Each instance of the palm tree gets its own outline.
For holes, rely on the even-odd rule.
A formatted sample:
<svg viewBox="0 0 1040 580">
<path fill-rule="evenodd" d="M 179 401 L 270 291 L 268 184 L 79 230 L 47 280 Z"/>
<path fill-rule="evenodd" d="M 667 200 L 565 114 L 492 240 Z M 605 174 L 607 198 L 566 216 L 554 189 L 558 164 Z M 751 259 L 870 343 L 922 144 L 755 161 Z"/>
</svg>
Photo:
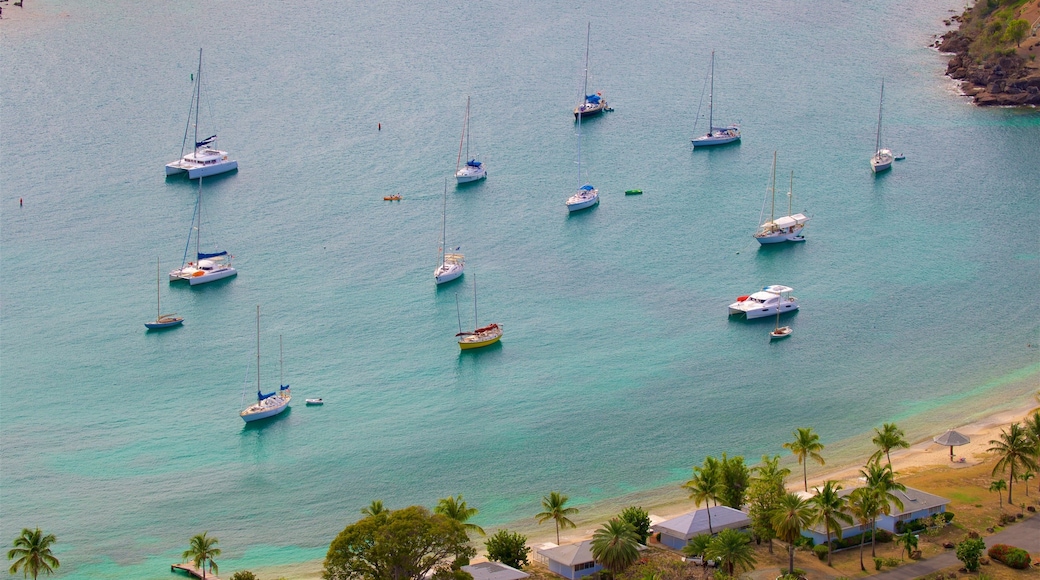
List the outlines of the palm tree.
<svg viewBox="0 0 1040 580">
<path fill-rule="evenodd" d="M 740 566 L 743 571 L 748 571 L 754 568 L 756 561 L 753 548 L 750 543 L 750 538 L 747 534 L 731 529 L 724 529 L 710 541 L 705 551 L 705 560 L 717 560 L 726 570 L 729 577 L 734 577 L 735 566 Z"/>
<path fill-rule="evenodd" d="M 885 423 L 881 429 L 874 428 L 875 435 L 872 439 L 873 444 L 878 447 L 878 451 L 870 457 L 879 459 L 882 454 L 886 456 L 889 466 L 891 466 L 890 450 L 896 448 L 907 448 L 911 445 L 905 438 L 904 432 L 893 423 Z"/>
<path fill-rule="evenodd" d="M 865 487 L 876 496 L 877 500 L 878 511 L 872 523 L 872 556 L 876 556 L 876 544 L 874 536 L 876 532 L 876 522 L 877 514 L 891 515 L 893 505 L 902 510 L 904 505 L 901 499 L 892 492 L 897 491 L 906 491 L 906 486 L 895 481 L 893 472 L 890 466 L 881 464 L 876 460 L 871 462 L 866 466 L 866 470 L 860 470 L 860 474 L 865 480 Z"/>
<path fill-rule="evenodd" d="M 836 481 L 827 480 L 822 488 L 816 488 L 816 495 L 809 500 L 812 505 L 814 512 L 811 525 L 823 525 L 826 531 L 826 541 L 828 549 L 827 558 L 827 565 L 831 567 L 831 552 L 833 548 L 831 544 L 831 531 L 835 532 L 839 541 L 842 537 L 842 523 L 849 524 L 853 522 L 852 517 L 845 512 L 848 500 L 838 493 L 842 488 Z"/>
<path fill-rule="evenodd" d="M 810 525 L 813 516 L 812 509 L 808 502 L 802 499 L 797 494 L 787 493 L 780 501 L 778 506 L 772 514 L 771 521 L 776 532 L 777 537 L 788 544 L 789 560 L 789 573 L 794 576 L 794 557 L 795 543 L 801 535 L 802 531 Z"/>
<path fill-rule="evenodd" d="M 441 498 L 434 509 L 434 513 L 440 514 L 458 522 L 468 531 L 472 530 L 482 536 L 486 536 L 485 532 L 480 526 L 466 522 L 478 513 L 478 509 L 468 507 L 461 494 L 457 498 L 453 497 Z"/>
<path fill-rule="evenodd" d="M 1021 471 L 1038 469 L 1037 461 L 1035 455 L 1036 446 L 1032 444 L 1026 430 L 1018 423 L 1014 423 L 1006 430 L 1002 430 L 999 440 L 990 440 L 991 447 L 986 451 L 998 453 L 999 458 L 991 474 L 992 476 L 1009 468 L 1010 474 L 1007 485 L 1009 504 L 1013 504 L 1012 495 L 1012 488 L 1013 482 L 1016 478 L 1016 469 Z"/>
<path fill-rule="evenodd" d="M 368 517 L 372 517 L 389 512 L 390 510 L 386 508 L 381 500 L 373 500 L 370 505 L 361 510 L 361 514 Z"/>
<path fill-rule="evenodd" d="M 208 562 L 211 573 L 219 573 L 218 567 L 213 558 L 221 554 L 221 550 L 215 546 L 219 543 L 217 538 L 207 536 L 208 532 L 204 532 L 191 538 L 190 543 L 190 548 L 181 555 L 184 560 L 191 560 L 197 569 L 202 571 L 204 580 L 206 576 L 206 563 Z"/>
<path fill-rule="evenodd" d="M 871 525 L 880 510 L 880 504 L 877 495 L 866 487 L 855 489 L 849 496 L 849 507 L 850 511 L 857 521 L 860 527 L 861 537 L 859 552 L 861 570 L 866 571 L 863 561 L 863 548 L 867 527 Z"/>
<path fill-rule="evenodd" d="M 1035 474 L 1031 471 L 1027 471 L 1019 476 L 1018 479 L 1023 482 L 1026 492 L 1027 497 L 1029 496 L 1028 491 L 1028 481 L 1034 478 Z"/>
<path fill-rule="evenodd" d="M 560 542 L 559 535 L 560 528 L 577 527 L 567 516 L 577 514 L 579 510 L 573 507 L 565 508 L 568 497 L 557 492 L 553 491 L 547 496 L 543 497 L 542 504 L 544 511 L 536 515 L 538 523 L 542 523 L 547 520 L 551 519 L 555 521 L 556 525 L 557 545 Z"/>
<path fill-rule="evenodd" d="M 693 469 L 693 477 L 681 486 L 690 491 L 689 497 L 695 501 L 698 505 L 703 503 L 708 516 L 709 530 L 710 535 L 714 533 L 712 528 L 710 507 L 708 502 L 717 500 L 718 496 L 722 490 L 721 482 L 719 478 L 719 474 L 717 470 L 706 469 L 695 467 Z"/>
<path fill-rule="evenodd" d="M 51 553 L 51 545 L 56 543 L 56 537 L 52 534 L 45 534 L 38 528 L 32 530 L 25 528 L 13 542 L 13 548 L 8 551 L 7 558 L 16 561 L 9 567 L 9 574 L 14 575 L 21 569 L 25 578 L 30 574 L 36 580 L 40 572 L 50 575 L 60 566 L 60 561 Z"/>
<path fill-rule="evenodd" d="M 599 529 L 594 532 L 591 547 L 592 554 L 595 560 L 600 563 L 613 574 L 623 571 L 635 562 L 638 558 L 638 537 L 632 525 L 616 517 L 610 520 Z"/>
<path fill-rule="evenodd" d="M 693 557 L 702 557 L 702 562 L 706 564 L 707 560 L 704 558 L 707 547 L 710 543 L 713 537 L 713 536 L 706 534 L 698 534 L 690 539 L 686 545 L 682 549 L 682 551 L 685 555 Z"/>
<path fill-rule="evenodd" d="M 760 466 L 753 467 L 750 491 L 751 500 L 748 511 L 753 521 L 754 534 L 761 540 L 766 539 L 769 553 L 773 554 L 773 541 L 775 534 L 769 521 L 776 502 L 787 493 L 783 482 L 791 472 L 789 468 L 779 466 L 780 456 L 776 455 L 771 457 L 763 454 Z"/>
<path fill-rule="evenodd" d="M 989 491 L 993 492 L 997 492 L 999 503 L 1000 508 L 1002 511 L 1002 498 L 1001 491 L 1007 488 L 1006 482 L 1002 479 L 992 481 L 988 489 Z"/>
<path fill-rule="evenodd" d="M 1024 425 L 1033 448 L 1033 455 L 1040 465 L 1040 410 L 1035 410 L 1033 414 L 1027 417 Z M 1038 392 L 1038 398 L 1040 398 L 1040 392 Z"/>
<path fill-rule="evenodd" d="M 905 551 L 907 555 L 912 557 L 913 551 L 917 549 L 919 544 L 917 536 L 912 532 L 907 532 L 898 538 L 897 542 L 901 547 L 901 559 L 904 551 Z"/>
<path fill-rule="evenodd" d="M 808 491 L 807 482 L 807 459 L 812 459 L 822 465 L 826 464 L 820 453 L 823 450 L 824 446 L 820 441 L 819 435 L 811 428 L 799 428 L 793 432 L 795 440 L 791 442 L 783 444 L 783 447 L 789 449 L 798 459 L 799 464 L 803 464 L 803 472 L 804 488 L 806 492 Z"/>
</svg>

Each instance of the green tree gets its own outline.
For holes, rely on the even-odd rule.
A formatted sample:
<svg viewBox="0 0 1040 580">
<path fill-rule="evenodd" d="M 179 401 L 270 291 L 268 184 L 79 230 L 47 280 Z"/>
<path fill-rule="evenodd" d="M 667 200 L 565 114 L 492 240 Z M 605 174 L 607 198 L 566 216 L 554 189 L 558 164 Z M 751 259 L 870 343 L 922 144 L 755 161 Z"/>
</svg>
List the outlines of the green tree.
<svg viewBox="0 0 1040 580">
<path fill-rule="evenodd" d="M 709 533 L 713 534 L 709 501 L 716 501 L 722 489 L 722 484 L 719 477 L 719 470 L 710 468 L 703 468 L 693 467 L 693 477 L 681 486 L 690 492 L 689 497 L 699 505 L 703 502 L 708 517 Z"/>
<path fill-rule="evenodd" d="M 185 561 L 191 560 L 196 568 L 203 572 L 203 580 L 206 576 L 206 565 L 208 561 L 210 572 L 215 574 L 219 572 L 218 567 L 213 558 L 221 554 L 221 549 L 216 547 L 219 541 L 216 537 L 208 537 L 207 532 L 193 536 L 190 540 L 189 549 L 182 553 L 182 557 Z"/>
<path fill-rule="evenodd" d="M 258 580 L 254 573 L 250 571 L 237 571 L 231 576 L 230 580 Z"/>
<path fill-rule="evenodd" d="M 723 505 L 739 510 L 745 504 L 750 482 L 750 472 L 742 456 L 736 456 L 728 459 L 726 453 L 723 453 L 719 465 L 722 487 L 719 499 Z"/>
<path fill-rule="evenodd" d="M 1040 467 L 1040 410 L 1036 410 L 1025 419 L 1024 426 L 1029 441 L 1032 447 L 1032 454 Z M 1040 399 L 1040 393 L 1037 398 Z"/>
<path fill-rule="evenodd" d="M 488 560 L 500 562 L 513 568 L 520 569 L 529 565 L 528 556 L 531 550 L 526 544 L 527 540 L 526 536 L 518 533 L 512 533 L 505 530 L 500 530 L 486 540 L 485 544 Z"/>
<path fill-rule="evenodd" d="M 994 467 L 991 475 L 995 475 L 999 472 L 1003 473 L 1006 469 L 1011 471 L 1007 486 L 1008 492 L 1008 503 L 1013 505 L 1012 492 L 1013 482 L 1016 478 L 1016 471 L 1020 472 L 1038 469 L 1037 460 L 1034 453 L 1036 448 L 1030 441 L 1026 430 L 1018 423 L 1014 423 L 1006 430 L 1001 431 L 1000 438 L 989 442 L 992 446 L 986 451 L 998 453 L 998 460 Z"/>
<path fill-rule="evenodd" d="M 611 573 L 616 574 L 631 566 L 639 557 L 638 548 L 639 544 L 635 530 L 629 523 L 615 517 L 594 532 L 591 544 L 591 551 L 595 560 Z"/>
<path fill-rule="evenodd" d="M 543 497 L 542 504 L 544 511 L 536 515 L 537 522 L 540 524 L 550 519 L 554 520 L 556 527 L 557 545 L 560 541 L 559 532 L 561 528 L 573 528 L 577 526 L 567 516 L 578 514 L 579 509 L 571 507 L 564 507 L 569 498 L 561 493 L 553 491 L 547 496 Z"/>
<path fill-rule="evenodd" d="M 59 560 L 52 554 L 51 547 L 57 540 L 53 534 L 44 534 L 38 527 L 34 530 L 24 528 L 18 537 L 14 539 L 12 549 L 8 551 L 7 558 L 14 561 L 9 569 L 9 573 L 14 576 L 21 568 L 24 578 L 31 574 L 35 580 L 41 572 L 50 576 L 60 565 Z"/>
<path fill-rule="evenodd" d="M 783 447 L 790 450 L 798 459 L 798 463 L 803 466 L 803 478 L 804 488 L 806 492 L 808 491 L 807 482 L 807 462 L 809 458 L 822 465 L 826 464 L 820 452 L 824 449 L 824 445 L 820 441 L 819 435 L 811 428 L 799 428 L 794 431 L 795 440 L 784 444 Z"/>
<path fill-rule="evenodd" d="M 1019 47 L 1021 42 L 1029 35 L 1030 25 L 1028 21 L 1023 19 L 1015 19 L 1008 22 L 1002 39 L 1006 42 L 1014 42 Z"/>
<path fill-rule="evenodd" d="M 624 509 L 618 517 L 624 521 L 630 524 L 633 528 L 640 544 L 646 545 L 650 534 L 650 528 L 651 524 L 648 512 L 640 507 L 633 506 Z"/>
<path fill-rule="evenodd" d="M 892 492 L 897 491 L 906 491 L 905 485 L 896 482 L 891 467 L 887 465 L 881 465 L 879 461 L 870 461 L 864 470 L 860 470 L 860 474 L 865 481 L 865 487 L 877 497 L 878 513 L 874 516 L 871 527 L 872 531 L 871 545 L 872 549 L 872 556 L 876 556 L 876 544 L 875 540 L 877 516 L 881 514 L 890 515 L 894 506 L 901 510 L 905 507 L 900 498 Z"/>
<path fill-rule="evenodd" d="M 968 538 L 956 545 L 956 557 L 964 564 L 966 569 L 970 572 L 977 572 L 979 568 L 982 553 L 985 549 L 985 542 L 980 538 Z"/>
<path fill-rule="evenodd" d="M 734 576 L 735 567 L 739 566 L 743 572 L 753 570 L 756 562 L 753 548 L 750 543 L 750 538 L 747 534 L 731 529 L 724 529 L 709 542 L 704 555 L 705 559 L 718 560 L 730 578 Z"/>
<path fill-rule="evenodd" d="M 1001 492 L 1007 488 L 1006 482 L 1002 479 L 992 481 L 988 489 L 989 491 L 997 493 L 998 497 L 999 506 L 1001 510 L 1003 509 L 1002 504 L 1002 497 Z"/>
<path fill-rule="evenodd" d="M 441 498 L 434 509 L 434 513 L 441 514 L 462 524 L 467 531 L 473 531 L 482 536 L 486 536 L 485 532 L 480 526 L 467 522 L 480 511 L 476 508 L 468 507 L 461 494 L 456 497 Z"/>
<path fill-rule="evenodd" d="M 421 580 L 434 569 L 448 565 L 456 558 L 467 559 L 475 555 L 475 550 L 469 546 L 467 534 L 462 524 L 441 514 L 435 514 L 420 506 L 412 506 L 392 511 L 378 517 L 367 517 L 345 527 L 331 543 L 324 562 L 323 579 L 328 580 Z"/>
<path fill-rule="evenodd" d="M 875 454 L 871 456 L 871 460 L 879 459 L 882 454 L 886 457 L 889 467 L 891 467 L 890 450 L 898 448 L 907 448 L 911 445 L 905 438 L 904 432 L 893 423 L 885 423 L 881 429 L 874 428 L 875 435 L 871 440 L 878 449 Z"/>
<path fill-rule="evenodd" d="M 752 530 L 756 538 L 760 541 L 767 541 L 769 553 L 773 554 L 773 545 L 772 541 L 776 536 L 771 521 L 772 513 L 778 505 L 779 501 L 786 493 L 784 482 L 786 477 L 790 475 L 790 470 L 779 466 L 780 456 L 776 455 L 772 457 L 763 454 L 761 464 L 752 469 L 753 474 L 748 496 L 748 513 L 752 523 Z"/>
<path fill-rule="evenodd" d="M 913 551 L 918 548 L 918 538 L 916 534 L 912 532 L 908 532 L 897 538 L 897 543 L 901 548 L 901 560 L 904 552 L 909 556 L 913 554 Z"/>
<path fill-rule="evenodd" d="M 379 514 L 388 513 L 389 511 L 384 505 L 381 500 L 373 500 L 370 505 L 360 511 L 362 515 L 370 517 L 378 516 Z"/>
<path fill-rule="evenodd" d="M 859 551 L 861 571 L 866 571 L 863 561 L 863 548 L 866 532 L 872 524 L 880 511 L 880 501 L 877 495 L 870 489 L 866 487 L 862 487 L 854 490 L 849 496 L 849 508 L 851 513 L 859 524 L 861 535 Z"/>
<path fill-rule="evenodd" d="M 704 557 L 707 547 L 714 536 L 707 534 L 700 534 L 693 537 L 688 541 L 687 545 L 683 547 L 682 552 L 686 555 L 692 557 Z"/>
<path fill-rule="evenodd" d="M 842 524 L 850 524 L 854 521 L 851 516 L 845 512 L 847 504 L 847 499 L 838 493 L 843 487 L 835 481 L 827 480 L 822 488 L 816 488 L 816 495 L 809 500 L 813 510 L 811 525 L 822 525 L 826 531 L 826 543 L 828 548 L 827 559 L 827 565 L 831 567 L 831 552 L 833 548 L 831 541 L 831 533 L 835 532 L 839 541 L 842 537 Z"/>
<path fill-rule="evenodd" d="M 1031 471 L 1027 471 L 1019 476 L 1018 477 L 1019 481 L 1022 481 L 1025 489 L 1027 497 L 1029 496 L 1028 487 L 1028 481 L 1035 478 L 1035 474 Z"/>
<path fill-rule="evenodd" d="M 788 544 L 789 562 L 789 574 L 794 575 L 794 559 L 795 543 L 801 535 L 802 531 L 809 526 L 813 516 L 813 511 L 811 505 L 796 494 L 789 493 L 781 498 L 778 506 L 773 513 L 771 520 L 777 537 Z"/>
</svg>

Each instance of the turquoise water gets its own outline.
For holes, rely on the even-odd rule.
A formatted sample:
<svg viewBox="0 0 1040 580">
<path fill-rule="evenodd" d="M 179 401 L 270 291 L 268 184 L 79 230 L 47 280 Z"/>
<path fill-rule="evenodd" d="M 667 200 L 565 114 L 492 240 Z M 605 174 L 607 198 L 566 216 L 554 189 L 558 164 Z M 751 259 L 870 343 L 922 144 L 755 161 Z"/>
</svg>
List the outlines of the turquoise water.
<svg viewBox="0 0 1040 580">
<path fill-rule="evenodd" d="M 679 497 L 676 486 L 705 455 L 778 453 L 796 426 L 813 426 L 835 453 L 853 454 L 872 427 L 896 419 L 915 439 L 1024 400 L 1039 385 L 1040 315 L 1037 311 L 1040 119 L 1037 112 L 974 108 L 942 77 L 946 58 L 926 48 L 957 1 L 796 4 L 615 3 L 593 13 L 566 3 L 482 2 L 478 26 L 467 23 L 468 3 L 424 6 L 384 0 L 362 7 L 304 0 L 288 3 L 37 2 L 0 20 L 4 67 L 0 93 L 0 261 L 3 271 L 0 353 L 0 539 L 34 525 L 56 534 L 65 579 L 165 578 L 191 535 L 207 530 L 221 539 L 223 577 L 240 568 L 314 567 L 335 534 L 375 498 L 395 508 L 463 493 L 484 527 L 530 527 L 542 495 L 560 489 L 587 514 L 628 502 Z M 163 177 L 162 166 L 178 155 L 199 45 L 205 47 L 202 122 L 241 163 L 237 174 L 205 180 L 203 242 L 233 252 L 238 278 L 195 288 L 162 285 L 163 308 L 186 317 L 185 327 L 160 334 L 143 331 L 154 310 L 156 256 L 166 272 L 180 263 L 196 197 L 193 183 Z M 487 181 L 448 192 L 448 244 L 462 246 L 468 270 L 457 284 L 434 287 L 444 179 L 453 173 L 467 94 L 472 97 L 472 147 L 489 166 Z M 795 209 L 813 214 L 805 245 L 759 249 L 749 243 L 762 208 L 775 149 L 782 192 L 793 169 Z M 587 21 L 592 23 L 590 87 L 602 91 L 616 111 L 583 124 L 582 167 L 602 195 L 598 208 L 568 216 L 563 202 L 577 186 L 573 108 L 580 92 Z M 791 285 L 802 302 L 790 340 L 769 344 L 770 322 L 730 322 L 724 307 L 736 297 L 773 282 Z M 237 415 L 255 382 L 255 305 L 262 305 L 263 385 L 277 384 L 279 334 L 285 342 L 284 375 L 297 395 L 293 409 L 267 424 L 244 426 Z M 741 145 L 693 153 L 690 142 L 711 49 L 716 49 L 716 112 L 744 127 Z M 459 354 L 456 294 L 469 327 L 475 277 L 479 279 L 479 321 L 505 325 L 501 346 Z M 881 78 L 885 77 L 885 143 L 907 158 L 877 178 L 869 172 Z M 302 398 L 324 396 L 325 407 L 306 408 Z"/>
</svg>

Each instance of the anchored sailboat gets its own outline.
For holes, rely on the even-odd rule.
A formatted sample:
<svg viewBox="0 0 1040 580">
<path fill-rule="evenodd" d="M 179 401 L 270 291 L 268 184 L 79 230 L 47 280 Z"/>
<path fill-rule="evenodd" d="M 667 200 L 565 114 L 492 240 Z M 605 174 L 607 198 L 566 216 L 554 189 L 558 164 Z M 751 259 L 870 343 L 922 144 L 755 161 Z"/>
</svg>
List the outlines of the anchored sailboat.
<svg viewBox="0 0 1040 580">
<path fill-rule="evenodd" d="M 260 378 L 260 308 L 258 304 L 257 312 L 257 401 L 241 411 L 240 415 L 245 422 L 251 422 L 274 416 L 284 411 L 288 406 L 291 400 L 290 385 L 282 383 L 278 391 L 267 394 L 262 393 Z M 281 336 L 280 338 L 280 368 L 281 366 Z"/>
<path fill-rule="evenodd" d="M 435 280 L 436 284 L 442 284 L 456 279 L 462 275 L 464 270 L 464 258 L 463 254 L 457 252 L 461 247 L 456 247 L 454 252 L 446 252 L 446 212 L 447 180 L 445 180 L 444 204 L 442 218 L 442 240 L 440 249 L 441 255 L 441 263 L 435 270 Z"/>
<path fill-rule="evenodd" d="M 708 130 L 706 134 L 692 139 L 693 148 L 722 145 L 732 143 L 740 140 L 741 137 L 739 125 L 732 124 L 721 127 L 714 126 L 713 120 L 714 74 L 715 50 L 711 54 L 709 101 L 709 117 Z"/>
<path fill-rule="evenodd" d="M 771 197 L 770 208 L 770 220 L 761 224 L 753 237 L 762 245 L 786 242 L 800 242 L 806 240 L 802 234 L 805 225 L 811 218 L 800 213 L 792 215 L 793 179 L 793 170 L 791 174 L 790 188 L 787 195 L 789 202 L 789 210 L 787 215 L 774 219 L 775 197 L 776 151 L 774 154 L 772 172 L 772 184 L 770 190 Z"/>
<path fill-rule="evenodd" d="M 485 165 L 474 157 L 470 157 L 469 148 L 469 130 L 470 108 L 470 98 L 467 97 L 466 115 L 464 121 L 463 132 L 460 144 L 455 175 L 458 184 L 466 183 L 485 178 L 487 175 Z M 465 149 L 467 162 L 463 165 L 461 165 L 463 142 L 465 145 Z"/>
<path fill-rule="evenodd" d="M 167 176 L 187 172 L 190 180 L 222 173 L 237 169 L 238 165 L 236 160 L 230 159 L 227 151 L 216 149 L 217 134 L 213 135 L 200 140 L 198 134 L 201 84 L 202 50 L 200 47 L 198 68 L 195 78 L 195 83 L 185 133 L 182 142 L 181 157 L 176 161 L 167 164 L 165 168 Z M 185 155 L 185 147 L 188 140 L 189 130 L 194 126 L 193 150 Z"/>
<path fill-rule="evenodd" d="M 890 169 L 894 160 L 894 156 L 890 149 L 882 148 L 881 143 L 882 119 L 882 115 L 884 88 L 884 81 L 882 80 L 877 128 L 875 152 L 870 161 L 872 171 L 876 174 Z"/>
</svg>

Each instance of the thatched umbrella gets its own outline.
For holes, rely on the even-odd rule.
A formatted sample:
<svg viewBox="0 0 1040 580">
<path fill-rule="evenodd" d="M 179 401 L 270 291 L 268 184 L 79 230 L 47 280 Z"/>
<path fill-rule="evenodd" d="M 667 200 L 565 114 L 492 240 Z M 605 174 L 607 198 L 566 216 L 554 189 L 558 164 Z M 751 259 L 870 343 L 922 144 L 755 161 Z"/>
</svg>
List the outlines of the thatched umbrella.
<svg viewBox="0 0 1040 580">
<path fill-rule="evenodd" d="M 945 446 L 950 446 L 950 460 L 953 461 L 954 455 L 953 447 L 964 445 L 970 442 L 970 439 L 966 436 L 956 431 L 951 429 L 941 435 L 934 438 L 933 441 L 938 444 Z"/>
</svg>

